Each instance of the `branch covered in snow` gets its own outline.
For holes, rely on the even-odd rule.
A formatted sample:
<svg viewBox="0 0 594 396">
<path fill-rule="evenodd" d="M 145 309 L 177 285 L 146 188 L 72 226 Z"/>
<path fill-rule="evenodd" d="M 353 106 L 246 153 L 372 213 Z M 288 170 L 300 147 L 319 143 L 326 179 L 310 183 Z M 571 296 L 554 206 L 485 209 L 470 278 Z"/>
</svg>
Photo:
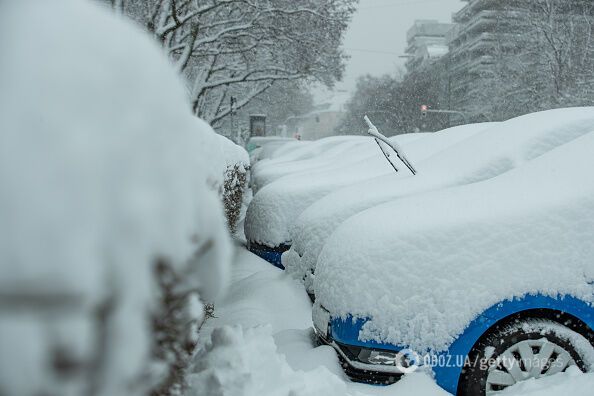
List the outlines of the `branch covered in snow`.
<svg viewBox="0 0 594 396">
<path fill-rule="evenodd" d="M 172 0 L 128 0 L 128 13 L 148 28 L 162 44 L 178 68 L 189 80 L 189 91 L 194 113 L 215 126 L 232 111 L 222 104 L 231 96 L 237 99 L 237 109 L 247 104 L 253 99 L 267 90 L 276 81 L 315 80 L 331 86 L 343 73 L 345 55 L 340 48 L 343 35 L 358 0 L 306 0 L 297 2 L 288 0 L 208 0 L 194 1 Z"/>
</svg>

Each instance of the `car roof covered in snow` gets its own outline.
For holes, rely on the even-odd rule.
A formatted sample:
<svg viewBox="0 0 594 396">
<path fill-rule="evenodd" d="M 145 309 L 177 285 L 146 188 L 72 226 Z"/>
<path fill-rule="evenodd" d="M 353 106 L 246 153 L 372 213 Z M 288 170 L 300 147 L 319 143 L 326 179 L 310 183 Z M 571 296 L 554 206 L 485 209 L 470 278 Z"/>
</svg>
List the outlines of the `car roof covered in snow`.
<svg viewBox="0 0 594 396">
<path fill-rule="evenodd" d="M 291 144 L 292 150 L 287 151 L 288 143 L 279 148 L 281 154 L 272 158 L 259 161 L 255 164 L 252 173 L 252 187 L 255 191 L 280 178 L 288 175 L 313 169 L 319 169 L 325 166 L 335 164 L 337 159 L 341 156 L 343 152 L 351 148 L 358 143 L 367 140 L 362 136 L 336 136 L 318 140 L 313 142 L 300 142 L 300 145 Z"/>
<path fill-rule="evenodd" d="M 359 338 L 409 346 L 417 350 L 445 350 L 472 320 L 490 307 L 506 299 L 539 293 L 547 296 L 570 295 L 591 303 L 593 298 L 591 282 L 594 278 L 594 242 L 594 182 L 591 173 L 594 168 L 594 133 L 587 133 L 535 159 L 524 166 L 482 182 L 430 192 L 384 204 L 362 212 L 340 225 L 325 245 L 319 257 L 314 284 L 318 301 L 337 316 L 351 315 L 370 319 L 359 334 Z M 545 148 L 542 144 L 528 151 L 535 155 Z"/>
</svg>

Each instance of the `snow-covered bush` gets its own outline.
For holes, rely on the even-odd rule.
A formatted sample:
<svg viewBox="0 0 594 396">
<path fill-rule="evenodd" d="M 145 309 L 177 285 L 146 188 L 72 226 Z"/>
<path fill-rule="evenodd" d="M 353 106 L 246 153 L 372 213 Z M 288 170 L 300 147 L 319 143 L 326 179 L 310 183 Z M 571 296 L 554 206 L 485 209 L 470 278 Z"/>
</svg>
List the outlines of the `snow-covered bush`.
<svg viewBox="0 0 594 396">
<path fill-rule="evenodd" d="M 245 200 L 245 194 L 249 181 L 250 159 L 246 150 L 221 135 L 217 135 L 221 143 L 222 151 L 222 156 L 225 160 L 222 183 L 219 188 L 226 214 L 229 229 L 233 234 L 236 230 L 238 221 L 239 221 L 241 210 Z"/>
<path fill-rule="evenodd" d="M 189 354 L 202 313 L 201 300 L 211 302 L 226 282 L 230 245 L 219 198 L 209 185 L 210 177 L 219 171 L 222 179 L 220 148 L 213 148 L 215 134 L 206 124 L 198 126 L 189 108 L 183 85 L 157 45 L 135 28 L 87 2 L 75 0 L 0 2 L 0 218 L 0 395 L 70 395 L 81 394 L 134 395 L 180 388 L 185 356 Z"/>
</svg>

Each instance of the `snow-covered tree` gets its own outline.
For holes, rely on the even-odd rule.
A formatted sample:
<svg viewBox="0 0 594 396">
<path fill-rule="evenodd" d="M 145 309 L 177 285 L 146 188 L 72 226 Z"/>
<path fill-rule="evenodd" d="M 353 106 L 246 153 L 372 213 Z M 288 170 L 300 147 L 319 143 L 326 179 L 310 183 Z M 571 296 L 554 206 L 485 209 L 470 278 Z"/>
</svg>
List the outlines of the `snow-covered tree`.
<svg viewBox="0 0 594 396">
<path fill-rule="evenodd" d="M 594 2 L 581 0 L 532 0 L 505 5 L 499 15 L 495 33 L 496 40 L 493 49 L 495 68 L 477 81 L 476 87 L 484 96 L 474 102 L 497 119 L 505 119 L 525 113 L 560 107 L 594 104 Z"/>
<path fill-rule="evenodd" d="M 245 106 L 254 98 L 266 91 L 277 81 L 316 81 L 330 86 L 341 77 L 344 67 L 345 55 L 339 47 L 357 0 L 129 0 L 123 7 L 124 11 L 143 24 L 157 39 L 174 62 L 179 72 L 185 75 L 189 82 L 189 94 L 194 113 L 215 126 L 232 112 Z M 233 109 L 230 102 L 232 96 L 236 99 Z"/>
</svg>

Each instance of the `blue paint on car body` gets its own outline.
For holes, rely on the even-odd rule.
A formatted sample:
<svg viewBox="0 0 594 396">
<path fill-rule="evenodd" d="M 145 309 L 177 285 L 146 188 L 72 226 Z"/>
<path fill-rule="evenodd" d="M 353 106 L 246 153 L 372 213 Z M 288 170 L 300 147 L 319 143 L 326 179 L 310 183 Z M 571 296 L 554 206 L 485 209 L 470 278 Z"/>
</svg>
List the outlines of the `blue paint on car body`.
<svg viewBox="0 0 594 396">
<path fill-rule="evenodd" d="M 455 340 L 447 350 L 426 355 L 425 360 L 436 364 L 431 364 L 437 384 L 445 390 L 456 395 L 459 380 L 467 357 L 475 344 L 490 328 L 498 322 L 513 315 L 526 311 L 544 309 L 563 312 L 577 318 L 587 325 L 590 329 L 594 331 L 594 309 L 591 304 L 571 296 L 564 296 L 552 297 L 539 294 L 535 294 L 503 301 L 489 308 L 475 318 Z M 368 319 L 355 318 L 348 316 L 344 318 L 331 318 L 329 332 L 329 338 L 341 344 L 373 349 L 380 349 L 398 352 L 408 347 L 397 345 L 372 341 L 362 341 L 359 337 L 361 331 Z"/>
<path fill-rule="evenodd" d="M 278 247 L 269 247 L 265 245 L 254 243 L 248 243 L 248 249 L 253 253 L 272 264 L 278 268 L 284 270 L 285 268 L 282 264 L 281 258 L 282 254 L 290 248 L 291 245 L 283 244 Z"/>
</svg>

